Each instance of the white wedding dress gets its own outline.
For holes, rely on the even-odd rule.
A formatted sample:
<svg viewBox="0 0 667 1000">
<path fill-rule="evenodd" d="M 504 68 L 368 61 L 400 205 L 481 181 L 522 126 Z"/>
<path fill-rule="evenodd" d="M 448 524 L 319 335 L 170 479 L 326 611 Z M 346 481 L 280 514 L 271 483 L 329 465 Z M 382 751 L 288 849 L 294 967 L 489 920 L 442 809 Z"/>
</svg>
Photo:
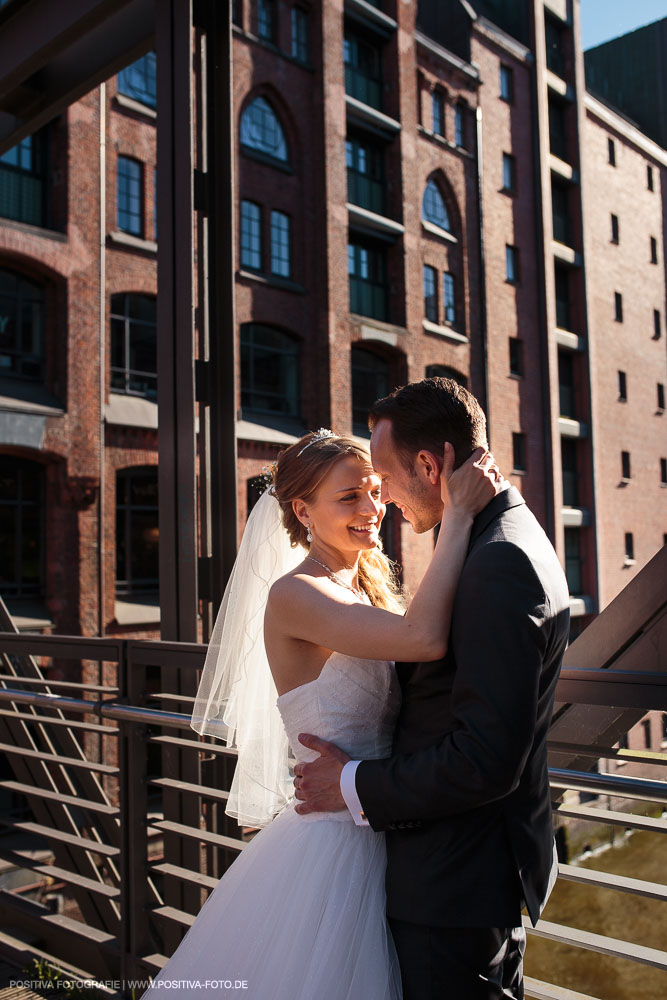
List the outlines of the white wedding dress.
<svg viewBox="0 0 667 1000">
<path fill-rule="evenodd" d="M 392 940 L 386 924 L 384 879 L 386 861 L 384 835 L 356 825 L 348 811 L 297 815 L 293 802 L 253 839 L 222 878 L 178 948 L 144 996 L 144 1000 L 164 1000 L 167 990 L 171 996 L 200 998 L 208 993 L 254 1000 L 400 1000 L 400 974 Z M 309 732 L 334 742 L 356 760 L 389 756 L 401 696 L 392 663 L 359 659 L 333 652 L 318 678 L 279 696 L 278 705 L 294 756 L 304 762 L 318 756 L 298 743 L 298 733 Z"/>
</svg>

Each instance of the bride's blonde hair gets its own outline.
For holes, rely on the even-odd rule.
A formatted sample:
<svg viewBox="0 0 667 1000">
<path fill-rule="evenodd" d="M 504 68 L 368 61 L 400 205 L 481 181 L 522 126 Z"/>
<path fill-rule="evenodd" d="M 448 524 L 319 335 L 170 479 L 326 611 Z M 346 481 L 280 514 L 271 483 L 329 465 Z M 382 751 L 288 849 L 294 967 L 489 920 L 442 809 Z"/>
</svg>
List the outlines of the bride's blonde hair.
<svg viewBox="0 0 667 1000">
<path fill-rule="evenodd" d="M 371 465 L 370 452 L 354 438 L 333 436 L 319 437 L 317 432 L 311 432 L 279 454 L 272 471 L 273 490 L 281 509 L 283 523 L 293 547 L 300 545 L 308 551 L 307 530 L 294 513 L 292 502 L 298 499 L 308 501 L 314 498 L 322 481 L 335 463 L 349 456 L 354 456 L 365 465 Z M 360 554 L 358 570 L 359 585 L 374 606 L 397 612 L 404 610 L 394 564 L 379 547 L 364 551 Z"/>
</svg>

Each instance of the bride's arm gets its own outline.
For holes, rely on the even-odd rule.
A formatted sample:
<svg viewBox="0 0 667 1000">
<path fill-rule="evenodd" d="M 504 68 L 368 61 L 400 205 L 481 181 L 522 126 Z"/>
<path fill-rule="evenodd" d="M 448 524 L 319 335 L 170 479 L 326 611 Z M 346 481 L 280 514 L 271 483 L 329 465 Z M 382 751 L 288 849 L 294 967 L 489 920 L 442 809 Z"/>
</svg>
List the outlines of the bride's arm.
<svg viewBox="0 0 667 1000">
<path fill-rule="evenodd" d="M 271 588 L 266 624 L 275 624 L 282 635 L 362 658 L 407 660 L 435 660 L 445 655 L 456 588 L 466 554 L 474 516 L 488 504 L 498 490 L 495 479 L 489 476 L 489 462 L 476 462 L 483 454 L 480 449 L 458 471 L 451 473 L 454 450 L 447 444 L 441 478 L 441 489 L 445 510 L 432 560 L 406 614 L 402 615 L 356 602 L 328 578 L 293 575 L 282 578 Z"/>
</svg>

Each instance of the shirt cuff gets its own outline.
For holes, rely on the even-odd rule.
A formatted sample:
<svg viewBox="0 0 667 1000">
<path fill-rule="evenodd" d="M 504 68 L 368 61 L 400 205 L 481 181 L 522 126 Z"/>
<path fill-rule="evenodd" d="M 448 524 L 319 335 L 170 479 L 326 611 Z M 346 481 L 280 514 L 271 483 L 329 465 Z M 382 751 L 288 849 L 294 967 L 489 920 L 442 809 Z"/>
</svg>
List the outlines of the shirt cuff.
<svg viewBox="0 0 667 1000">
<path fill-rule="evenodd" d="M 345 764 L 341 773 L 340 782 L 340 787 L 341 793 L 356 825 L 363 826 L 368 826 L 370 825 L 365 815 L 359 798 L 357 794 L 355 778 L 357 768 L 362 761 L 352 760 Z"/>
</svg>

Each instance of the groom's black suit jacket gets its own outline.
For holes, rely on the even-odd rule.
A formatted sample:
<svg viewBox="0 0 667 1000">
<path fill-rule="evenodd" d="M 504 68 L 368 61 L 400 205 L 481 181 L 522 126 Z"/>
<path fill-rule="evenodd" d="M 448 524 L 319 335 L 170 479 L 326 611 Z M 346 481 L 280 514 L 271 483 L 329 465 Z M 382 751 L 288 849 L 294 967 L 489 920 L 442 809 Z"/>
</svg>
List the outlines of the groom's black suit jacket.
<svg viewBox="0 0 667 1000">
<path fill-rule="evenodd" d="M 494 498 L 474 521 L 469 550 L 457 590 L 448 651 L 441 661 L 397 665 L 403 698 L 391 759 L 362 761 L 357 770 L 355 787 L 372 828 L 387 831 L 387 908 L 389 917 L 420 924 L 466 927 L 507 927 L 520 925 L 520 910 L 525 904 L 534 923 L 548 894 L 553 857 L 552 821 L 547 769 L 546 737 L 552 711 L 555 687 L 568 635 L 568 593 L 564 575 L 551 544 L 517 490 L 512 488 Z"/>
</svg>

